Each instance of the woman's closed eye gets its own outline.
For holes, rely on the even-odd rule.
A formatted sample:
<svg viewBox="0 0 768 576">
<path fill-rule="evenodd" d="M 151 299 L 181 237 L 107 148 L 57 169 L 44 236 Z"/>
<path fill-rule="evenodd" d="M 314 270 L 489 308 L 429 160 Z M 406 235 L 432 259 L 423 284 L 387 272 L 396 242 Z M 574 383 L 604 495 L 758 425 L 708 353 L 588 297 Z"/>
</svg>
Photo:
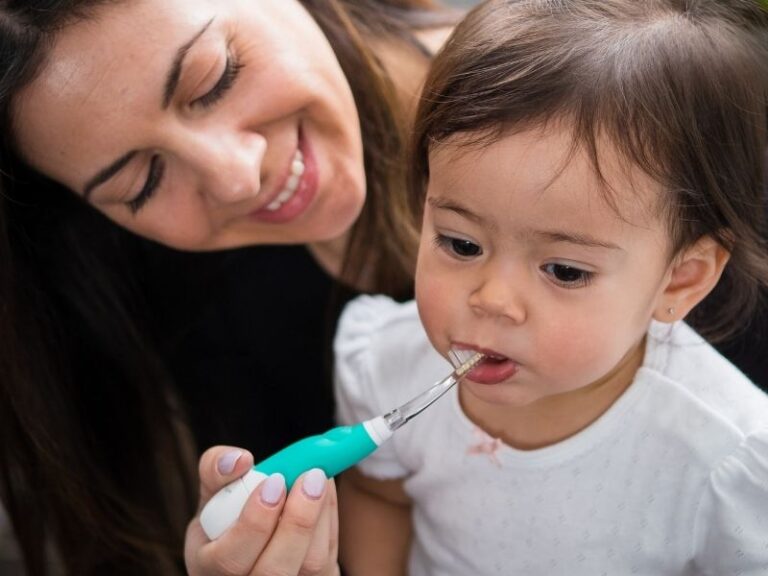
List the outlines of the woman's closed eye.
<svg viewBox="0 0 768 576">
<path fill-rule="evenodd" d="M 457 258 L 465 260 L 477 257 L 483 254 L 481 246 L 469 240 L 449 236 L 442 234 L 435 234 L 434 243 L 440 249 Z"/>
<path fill-rule="evenodd" d="M 541 269 L 554 283 L 562 287 L 570 289 L 583 287 L 587 285 L 594 279 L 595 273 L 581 269 L 571 265 L 559 263 L 550 263 L 542 266 Z"/>
<path fill-rule="evenodd" d="M 197 98 L 191 102 L 191 106 L 205 108 L 211 106 L 223 98 L 226 94 L 235 84 L 243 65 L 232 55 L 228 54 L 224 70 L 216 84 L 205 94 Z"/>
<path fill-rule="evenodd" d="M 155 155 L 151 158 L 147 177 L 141 191 L 132 199 L 125 203 L 134 216 L 153 195 L 161 183 L 165 168 L 165 164 L 159 155 Z"/>
</svg>

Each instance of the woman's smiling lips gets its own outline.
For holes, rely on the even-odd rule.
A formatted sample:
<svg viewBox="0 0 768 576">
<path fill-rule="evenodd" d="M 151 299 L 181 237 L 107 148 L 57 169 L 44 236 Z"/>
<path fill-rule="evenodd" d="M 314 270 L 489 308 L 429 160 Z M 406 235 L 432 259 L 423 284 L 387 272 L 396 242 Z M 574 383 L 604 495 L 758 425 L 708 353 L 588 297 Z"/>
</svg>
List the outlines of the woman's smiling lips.
<svg viewBox="0 0 768 576">
<path fill-rule="evenodd" d="M 291 158 L 282 180 L 280 187 L 274 190 L 263 206 L 250 214 L 251 218 L 264 222 L 277 223 L 282 223 L 290 221 L 302 214 L 312 202 L 317 192 L 319 179 L 317 163 L 311 147 L 300 128 L 297 150 Z"/>
<path fill-rule="evenodd" d="M 455 347 L 459 349 L 465 349 L 472 350 L 483 353 L 486 357 L 467 374 L 466 379 L 479 384 L 485 384 L 490 385 L 502 382 L 514 376 L 520 368 L 518 363 L 492 350 L 463 344 L 456 343 Z"/>
</svg>

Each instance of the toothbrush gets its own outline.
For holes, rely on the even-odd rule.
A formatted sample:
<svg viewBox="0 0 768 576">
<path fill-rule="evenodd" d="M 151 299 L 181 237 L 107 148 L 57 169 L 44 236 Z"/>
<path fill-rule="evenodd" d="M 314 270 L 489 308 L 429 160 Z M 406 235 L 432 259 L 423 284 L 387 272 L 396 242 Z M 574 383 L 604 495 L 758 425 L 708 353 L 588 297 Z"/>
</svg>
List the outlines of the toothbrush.
<svg viewBox="0 0 768 576">
<path fill-rule="evenodd" d="M 383 415 L 354 425 L 335 427 L 322 434 L 304 438 L 290 445 L 257 464 L 243 476 L 223 488 L 213 496 L 203 509 L 200 516 L 201 526 L 208 537 L 213 541 L 227 530 L 237 519 L 251 492 L 269 475 L 279 472 L 285 477 L 286 485 L 289 490 L 301 474 L 312 468 L 320 468 L 330 478 L 363 460 L 392 436 L 394 432 L 431 405 L 472 369 L 485 356 L 477 352 L 461 363 L 468 351 L 451 351 L 451 359 L 456 367 L 451 374 L 411 400 Z"/>
</svg>

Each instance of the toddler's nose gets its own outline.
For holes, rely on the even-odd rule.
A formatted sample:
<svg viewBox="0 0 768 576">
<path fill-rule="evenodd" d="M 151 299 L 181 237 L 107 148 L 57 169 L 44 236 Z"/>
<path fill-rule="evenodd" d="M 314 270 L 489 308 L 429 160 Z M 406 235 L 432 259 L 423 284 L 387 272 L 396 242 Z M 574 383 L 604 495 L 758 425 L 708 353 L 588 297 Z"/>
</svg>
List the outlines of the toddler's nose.
<svg viewBox="0 0 768 576">
<path fill-rule="evenodd" d="M 471 293 L 469 300 L 470 307 L 478 316 L 510 321 L 516 324 L 524 322 L 527 316 L 526 309 L 519 286 L 513 281 L 507 278 L 489 277 L 483 281 L 481 285 Z"/>
</svg>

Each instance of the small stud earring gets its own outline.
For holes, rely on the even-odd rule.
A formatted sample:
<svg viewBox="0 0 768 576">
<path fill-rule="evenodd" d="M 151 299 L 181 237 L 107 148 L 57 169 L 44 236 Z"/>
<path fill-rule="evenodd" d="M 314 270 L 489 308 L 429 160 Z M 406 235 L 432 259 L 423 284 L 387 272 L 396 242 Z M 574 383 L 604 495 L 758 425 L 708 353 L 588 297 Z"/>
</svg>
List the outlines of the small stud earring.
<svg viewBox="0 0 768 576">
<path fill-rule="evenodd" d="M 673 307 L 669 307 L 668 306 L 667 311 L 670 316 L 674 315 L 675 311 L 675 308 Z"/>
</svg>

